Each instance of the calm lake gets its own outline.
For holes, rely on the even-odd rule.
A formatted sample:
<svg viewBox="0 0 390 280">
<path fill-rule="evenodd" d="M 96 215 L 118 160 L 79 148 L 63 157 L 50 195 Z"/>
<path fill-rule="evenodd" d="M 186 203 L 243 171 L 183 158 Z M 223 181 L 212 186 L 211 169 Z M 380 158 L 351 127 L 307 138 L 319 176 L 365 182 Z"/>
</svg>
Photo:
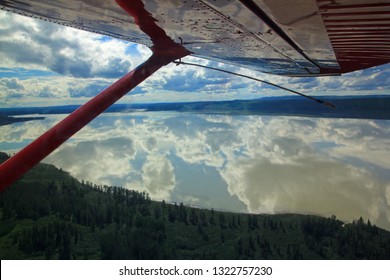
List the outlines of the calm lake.
<svg viewBox="0 0 390 280">
<path fill-rule="evenodd" d="M 153 199 L 236 212 L 267 213 L 281 213 L 285 212 L 319 214 L 325 216 L 335 215 L 347 223 L 362 216 L 378 226 L 390 230 L 390 120 L 341 119 L 268 116 L 233 116 L 164 112 L 140 112 L 135 113 L 107 113 L 102 115 L 78 133 L 44 161 L 70 172 L 76 178 L 96 184 L 115 185 L 148 192 Z M 45 115 L 46 119 L 0 126 L 0 150 L 11 153 L 19 150 L 64 117 L 64 115 Z"/>
</svg>

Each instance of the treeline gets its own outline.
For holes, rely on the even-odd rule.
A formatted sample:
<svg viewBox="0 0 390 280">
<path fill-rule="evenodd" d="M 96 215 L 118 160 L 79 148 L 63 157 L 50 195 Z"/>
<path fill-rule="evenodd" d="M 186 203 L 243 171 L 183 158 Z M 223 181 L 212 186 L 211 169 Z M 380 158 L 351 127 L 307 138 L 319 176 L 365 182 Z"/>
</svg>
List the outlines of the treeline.
<svg viewBox="0 0 390 280">
<path fill-rule="evenodd" d="M 40 164 L 0 195 L 0 259 L 390 259 L 390 233 L 379 228 L 369 222 L 365 223 L 362 218 L 351 224 L 345 225 L 334 217 L 326 218 L 314 216 L 289 214 L 279 215 L 255 215 L 230 213 L 186 207 L 182 203 L 174 204 L 152 201 L 147 194 L 118 187 L 98 186 L 88 182 L 79 182 L 65 172 L 47 164 Z M 4 154 L 0 154 L 0 161 L 8 157 Z"/>
</svg>

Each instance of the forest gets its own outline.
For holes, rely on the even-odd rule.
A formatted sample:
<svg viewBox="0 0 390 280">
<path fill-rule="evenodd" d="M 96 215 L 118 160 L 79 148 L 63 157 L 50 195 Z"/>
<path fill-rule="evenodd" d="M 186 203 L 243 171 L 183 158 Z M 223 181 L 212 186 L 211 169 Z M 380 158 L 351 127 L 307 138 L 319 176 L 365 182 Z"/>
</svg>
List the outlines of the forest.
<svg viewBox="0 0 390 280">
<path fill-rule="evenodd" d="M 173 203 L 152 201 L 147 193 L 142 193 L 116 186 L 101 186 L 75 179 L 65 171 L 48 164 L 40 163 L 17 182 L 0 194 L 0 259 L 7 259 L 184 259 L 376 259 L 390 259 L 390 233 L 360 218 L 352 223 L 346 224 L 335 217 L 323 217 L 311 215 L 289 214 L 250 214 L 222 212 L 211 209 L 192 208 L 179 203 Z M 8 154 L 0 153 L 0 163 L 8 158 Z"/>
</svg>

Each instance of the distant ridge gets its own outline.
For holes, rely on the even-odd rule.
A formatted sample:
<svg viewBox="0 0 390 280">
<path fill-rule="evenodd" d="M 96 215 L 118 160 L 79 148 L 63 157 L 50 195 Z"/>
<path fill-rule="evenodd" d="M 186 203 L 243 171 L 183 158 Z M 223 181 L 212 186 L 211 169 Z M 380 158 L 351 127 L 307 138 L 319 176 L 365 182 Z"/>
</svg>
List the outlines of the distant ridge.
<svg viewBox="0 0 390 280">
<path fill-rule="evenodd" d="M 120 112 L 153 111 L 169 111 L 211 114 L 236 115 L 262 115 L 285 116 L 298 116 L 311 117 L 334 118 L 378 119 L 390 119 L 390 96 L 384 95 L 376 95 L 372 96 L 347 96 L 325 97 L 317 97 L 332 103 L 336 106 L 336 110 L 300 97 L 291 96 L 273 97 L 268 97 L 259 99 L 247 100 L 215 101 L 180 102 L 160 103 L 117 104 L 110 107 L 106 112 Z M 32 114 L 68 114 L 77 109 L 80 105 L 67 105 L 63 106 L 43 107 L 0 108 L 0 115 L 10 116 Z"/>
<path fill-rule="evenodd" d="M 17 122 L 22 122 L 35 120 L 39 120 L 46 119 L 43 117 L 19 117 L 17 118 L 9 116 L 4 116 L 0 114 L 0 126 L 5 125 L 6 125 Z"/>
</svg>

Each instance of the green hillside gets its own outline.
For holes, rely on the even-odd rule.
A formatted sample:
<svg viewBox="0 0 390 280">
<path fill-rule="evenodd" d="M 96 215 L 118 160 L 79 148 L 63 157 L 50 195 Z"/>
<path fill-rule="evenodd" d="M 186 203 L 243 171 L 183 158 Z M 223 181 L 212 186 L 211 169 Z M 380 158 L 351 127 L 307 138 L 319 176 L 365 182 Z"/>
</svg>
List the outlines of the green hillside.
<svg viewBox="0 0 390 280">
<path fill-rule="evenodd" d="M 221 212 L 187 207 L 182 204 L 173 204 L 151 201 L 148 194 L 111 186 L 97 186 L 87 182 L 80 183 L 66 172 L 51 165 L 39 164 L 15 184 L 0 194 L 0 259 L 7 259 L 390 259 L 390 233 L 360 219 L 352 224 L 345 225 L 334 217 L 328 218 L 315 216 L 291 214 L 269 215 L 253 215 Z M 0 161 L 4 161 L 8 156 L 0 152 Z"/>
</svg>

